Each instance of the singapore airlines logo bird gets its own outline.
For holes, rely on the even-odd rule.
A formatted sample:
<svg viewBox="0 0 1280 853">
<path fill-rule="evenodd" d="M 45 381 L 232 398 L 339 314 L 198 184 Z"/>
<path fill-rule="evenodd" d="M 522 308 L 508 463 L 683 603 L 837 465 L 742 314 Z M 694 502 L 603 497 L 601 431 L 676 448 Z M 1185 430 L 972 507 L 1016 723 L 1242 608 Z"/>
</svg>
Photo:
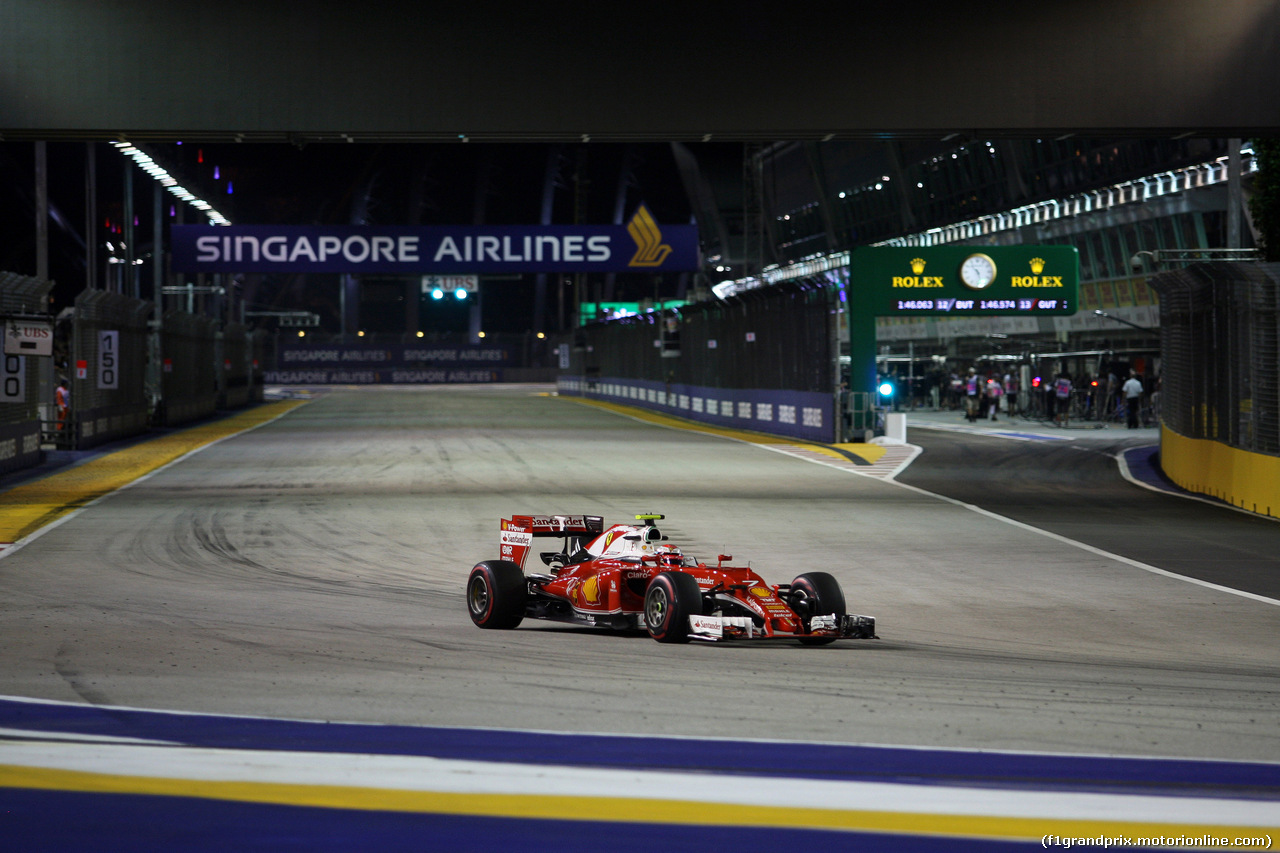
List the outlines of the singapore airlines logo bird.
<svg viewBox="0 0 1280 853">
<path fill-rule="evenodd" d="M 627 226 L 628 231 L 637 246 L 637 251 L 628 265 L 632 267 L 659 267 L 672 251 L 671 245 L 661 243 L 662 234 L 657 224 L 645 206 L 641 205 Z"/>
</svg>

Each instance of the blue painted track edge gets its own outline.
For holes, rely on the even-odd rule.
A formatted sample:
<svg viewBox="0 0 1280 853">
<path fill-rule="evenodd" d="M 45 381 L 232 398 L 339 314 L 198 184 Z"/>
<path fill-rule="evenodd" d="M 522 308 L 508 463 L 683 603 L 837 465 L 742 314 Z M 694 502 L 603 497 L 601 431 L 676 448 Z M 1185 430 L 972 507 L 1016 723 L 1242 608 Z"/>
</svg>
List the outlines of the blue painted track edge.
<svg viewBox="0 0 1280 853">
<path fill-rule="evenodd" d="M 433 757 L 447 759 L 568 766 L 702 772 L 748 776 L 1017 789 L 1139 792 L 1152 794 L 1280 799 L 1280 763 L 1187 758 L 1085 755 L 752 739 L 721 739 L 658 735 L 575 733 L 514 729 L 445 727 L 295 720 L 95 706 L 0 696 L 0 728 L 21 731 L 26 739 L 70 734 L 85 738 L 136 738 L 209 748 Z"/>
</svg>

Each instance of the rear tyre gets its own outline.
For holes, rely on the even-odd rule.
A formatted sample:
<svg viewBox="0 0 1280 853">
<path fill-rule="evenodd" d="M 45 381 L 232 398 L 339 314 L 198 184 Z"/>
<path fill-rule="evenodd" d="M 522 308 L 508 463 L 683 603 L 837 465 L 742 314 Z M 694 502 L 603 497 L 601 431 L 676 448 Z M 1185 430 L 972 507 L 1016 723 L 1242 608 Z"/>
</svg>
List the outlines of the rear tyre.
<svg viewBox="0 0 1280 853">
<path fill-rule="evenodd" d="M 804 619 L 807 627 L 810 616 L 830 614 L 844 615 L 847 611 L 843 592 L 837 580 L 830 573 L 820 572 L 809 572 L 799 576 L 791 583 L 792 606 Z M 799 642 L 806 645 L 823 645 L 833 643 L 836 637 L 799 637 Z"/>
<path fill-rule="evenodd" d="M 527 586 L 525 577 L 518 565 L 508 561 L 495 560 L 478 563 L 472 570 L 467 584 L 466 593 L 469 614 L 474 624 L 482 628 L 509 629 L 517 627 L 523 619 L 527 597 Z"/>
<path fill-rule="evenodd" d="M 702 596 L 697 581 L 690 575 L 680 572 L 661 572 L 652 579 L 647 588 L 644 605 L 644 617 L 646 628 L 653 639 L 663 643 L 687 643 L 689 639 L 689 616 L 702 615 Z"/>
</svg>

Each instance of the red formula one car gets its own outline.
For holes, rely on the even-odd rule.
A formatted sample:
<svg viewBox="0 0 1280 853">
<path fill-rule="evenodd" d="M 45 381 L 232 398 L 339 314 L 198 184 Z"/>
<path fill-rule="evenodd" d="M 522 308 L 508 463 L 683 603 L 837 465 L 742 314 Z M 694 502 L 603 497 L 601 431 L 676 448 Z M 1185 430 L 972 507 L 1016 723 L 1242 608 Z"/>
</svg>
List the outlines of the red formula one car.
<svg viewBox="0 0 1280 853">
<path fill-rule="evenodd" d="M 663 515 L 636 515 L 639 525 L 618 524 L 605 528 L 602 516 L 518 515 L 501 521 L 501 559 L 479 562 L 471 571 L 465 593 L 471 620 L 481 628 L 510 629 L 531 618 L 627 630 L 646 630 L 658 642 L 681 643 L 694 639 L 793 639 L 816 646 L 844 638 L 875 638 L 875 621 L 872 617 L 847 614 L 843 590 L 829 573 L 813 571 L 800 574 L 789 584 L 769 585 L 750 568 L 725 564 L 733 558 L 722 554 L 712 566 L 684 556 L 655 525 Z M 524 563 L 536 537 L 563 538 L 562 549 L 539 554 L 549 571 L 525 574 Z"/>
</svg>

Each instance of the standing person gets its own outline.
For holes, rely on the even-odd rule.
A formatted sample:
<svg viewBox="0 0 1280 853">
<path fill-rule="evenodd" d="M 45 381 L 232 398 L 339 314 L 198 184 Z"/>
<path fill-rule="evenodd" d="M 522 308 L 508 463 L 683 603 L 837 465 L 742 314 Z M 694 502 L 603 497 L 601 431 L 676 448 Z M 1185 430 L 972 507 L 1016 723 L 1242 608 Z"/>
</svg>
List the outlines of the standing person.
<svg viewBox="0 0 1280 853">
<path fill-rule="evenodd" d="M 1057 410 L 1055 421 L 1064 427 L 1068 426 L 1071 393 L 1073 389 L 1069 372 L 1062 371 L 1058 376 L 1053 385 L 1052 392 Z"/>
<path fill-rule="evenodd" d="M 973 422 L 977 420 L 981 389 L 981 384 L 974 368 L 970 368 L 965 383 L 965 411 L 967 420 Z"/>
<path fill-rule="evenodd" d="M 1139 412 L 1143 390 L 1142 382 L 1137 378 L 1137 371 L 1131 371 L 1130 376 L 1122 386 L 1121 390 L 1125 398 L 1127 410 L 1127 428 L 1132 429 L 1139 427 Z"/>
<path fill-rule="evenodd" d="M 56 431 L 63 431 L 69 412 L 70 398 L 70 393 L 67 380 L 62 379 L 55 391 L 55 400 L 57 419 Z"/>
<path fill-rule="evenodd" d="M 986 386 L 986 391 L 989 402 L 990 420 L 994 421 L 998 420 L 997 416 L 1000 406 L 1000 401 L 1004 392 L 998 375 L 993 373 L 987 381 Z"/>
<path fill-rule="evenodd" d="M 1019 390 L 1017 368 L 1013 372 L 1005 375 L 1004 380 L 1004 390 L 1006 402 L 1006 413 L 1007 417 L 1012 418 L 1018 415 L 1017 404 L 1018 394 Z"/>
</svg>

